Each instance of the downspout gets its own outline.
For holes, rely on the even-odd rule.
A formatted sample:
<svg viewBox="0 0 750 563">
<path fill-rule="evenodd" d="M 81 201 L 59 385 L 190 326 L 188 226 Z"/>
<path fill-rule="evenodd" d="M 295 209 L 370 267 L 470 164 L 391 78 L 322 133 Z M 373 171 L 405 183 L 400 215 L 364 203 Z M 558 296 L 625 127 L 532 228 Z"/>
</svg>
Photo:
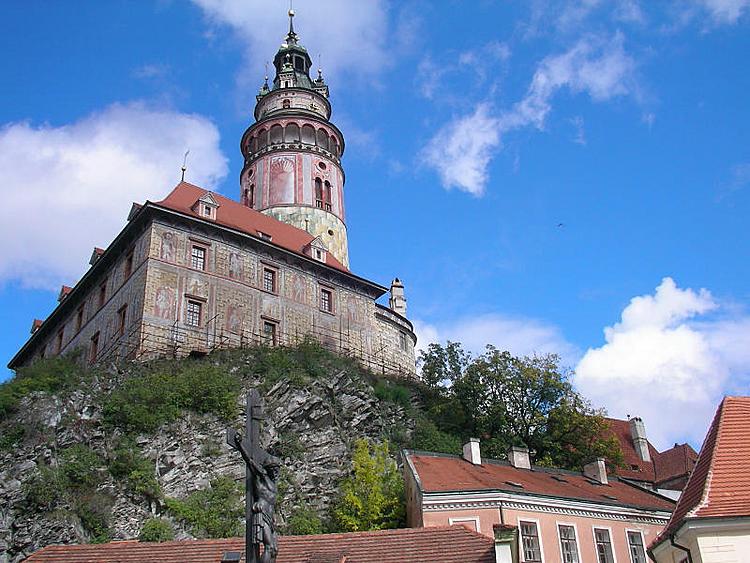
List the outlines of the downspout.
<svg viewBox="0 0 750 563">
<path fill-rule="evenodd" d="M 671 545 L 676 548 L 683 551 L 687 554 L 688 562 L 689 563 L 693 563 L 692 557 L 691 553 L 689 549 L 675 542 L 675 535 L 674 533 L 669 536 Z"/>
</svg>

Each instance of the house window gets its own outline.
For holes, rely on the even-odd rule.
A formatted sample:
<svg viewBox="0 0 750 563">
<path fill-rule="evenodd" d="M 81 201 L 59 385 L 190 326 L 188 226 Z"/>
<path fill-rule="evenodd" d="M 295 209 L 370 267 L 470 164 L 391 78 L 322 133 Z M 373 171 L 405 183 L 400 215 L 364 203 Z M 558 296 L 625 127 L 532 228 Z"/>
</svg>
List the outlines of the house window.
<svg viewBox="0 0 750 563">
<path fill-rule="evenodd" d="M 118 336 L 123 336 L 125 332 L 126 324 L 127 304 L 121 307 L 118 311 Z"/>
<path fill-rule="evenodd" d="M 201 325 L 202 307 L 202 303 L 198 301 L 194 300 L 188 300 L 187 302 L 185 318 L 185 323 L 190 326 L 198 327 Z"/>
<path fill-rule="evenodd" d="M 321 288 L 320 293 L 320 309 L 326 312 L 333 313 L 333 295 L 331 290 L 325 288 Z"/>
<path fill-rule="evenodd" d="M 57 336 L 56 344 L 56 348 L 58 355 L 62 350 L 63 346 L 64 334 L 64 328 L 63 328 L 58 331 Z"/>
<path fill-rule="evenodd" d="M 124 277 L 125 279 L 129 278 L 132 273 L 133 264 L 134 256 L 134 251 L 131 250 L 127 255 L 125 260 L 124 271 Z"/>
<path fill-rule="evenodd" d="M 208 205 L 204 204 L 203 207 L 203 215 L 210 218 L 212 215 L 212 207 Z"/>
<path fill-rule="evenodd" d="M 106 290 L 107 280 L 103 281 L 105 282 L 102 282 L 99 288 L 99 298 L 98 305 L 100 308 L 105 304 L 106 300 Z"/>
<path fill-rule="evenodd" d="M 265 344 L 270 345 L 276 345 L 278 336 L 277 331 L 277 323 L 267 320 L 263 320 L 262 335 L 263 340 Z"/>
<path fill-rule="evenodd" d="M 205 270 L 206 258 L 206 249 L 202 247 L 196 246 L 192 246 L 191 255 L 191 268 L 199 270 Z"/>
<path fill-rule="evenodd" d="M 267 267 L 263 269 L 263 289 L 268 292 L 273 293 L 277 293 L 277 274 L 276 270 Z"/>
<path fill-rule="evenodd" d="M 605 529 L 598 529 L 594 528 L 594 533 L 597 553 L 598 563 L 614 563 L 614 559 L 609 530 Z"/>
<path fill-rule="evenodd" d="M 558 526 L 563 563 L 579 563 L 579 557 L 575 532 L 574 526 L 568 525 L 558 525 Z"/>
<path fill-rule="evenodd" d="M 400 349 L 403 351 L 408 351 L 408 345 L 407 336 L 405 332 L 401 331 L 399 333 L 399 341 Z"/>
<path fill-rule="evenodd" d="M 97 332 L 91 337 L 91 341 L 89 353 L 89 363 L 95 363 L 97 359 L 98 355 L 99 347 L 99 337 L 101 333 Z"/>
<path fill-rule="evenodd" d="M 325 252 L 321 249 L 317 248 L 313 248 L 313 257 L 317 260 L 321 262 L 325 262 Z"/>
<path fill-rule="evenodd" d="M 628 531 L 627 534 L 631 563 L 646 563 L 646 557 L 641 532 Z"/>
<path fill-rule="evenodd" d="M 82 328 L 84 316 L 84 304 L 82 304 L 78 307 L 77 311 L 76 322 L 76 332 L 80 331 L 81 327 Z"/>
<path fill-rule="evenodd" d="M 537 526 L 536 522 L 519 522 L 521 535 L 521 545 L 523 552 L 523 561 L 532 563 L 541 562 L 541 550 Z"/>
</svg>

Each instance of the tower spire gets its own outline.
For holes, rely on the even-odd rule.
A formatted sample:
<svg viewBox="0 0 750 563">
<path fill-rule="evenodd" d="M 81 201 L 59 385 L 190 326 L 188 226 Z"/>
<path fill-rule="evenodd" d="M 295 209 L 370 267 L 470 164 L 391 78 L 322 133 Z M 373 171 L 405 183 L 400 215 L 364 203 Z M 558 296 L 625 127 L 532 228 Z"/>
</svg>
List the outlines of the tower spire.
<svg viewBox="0 0 750 563">
<path fill-rule="evenodd" d="M 289 31 L 287 37 L 287 44 L 292 45 L 297 44 L 297 35 L 294 30 L 293 23 L 295 12 L 293 6 L 292 0 L 290 0 L 290 7 L 288 12 L 289 20 Z"/>
</svg>

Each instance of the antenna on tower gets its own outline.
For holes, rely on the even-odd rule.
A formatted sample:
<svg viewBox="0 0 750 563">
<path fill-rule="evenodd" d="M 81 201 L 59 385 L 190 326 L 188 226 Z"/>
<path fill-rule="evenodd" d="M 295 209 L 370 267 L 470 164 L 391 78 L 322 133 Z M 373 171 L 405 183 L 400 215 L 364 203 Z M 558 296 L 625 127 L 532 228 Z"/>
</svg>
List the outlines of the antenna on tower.
<svg viewBox="0 0 750 563">
<path fill-rule="evenodd" d="M 183 163 L 181 169 L 182 173 L 181 180 L 183 183 L 185 180 L 185 174 L 187 170 L 187 159 L 190 152 L 189 148 L 185 153 L 184 156 Z"/>
</svg>

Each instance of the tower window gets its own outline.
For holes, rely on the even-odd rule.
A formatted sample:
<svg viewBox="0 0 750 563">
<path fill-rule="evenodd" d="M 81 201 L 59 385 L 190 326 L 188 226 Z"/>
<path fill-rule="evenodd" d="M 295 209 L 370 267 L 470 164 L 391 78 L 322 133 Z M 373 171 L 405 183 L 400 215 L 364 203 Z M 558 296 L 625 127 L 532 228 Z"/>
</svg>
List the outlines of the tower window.
<svg viewBox="0 0 750 563">
<path fill-rule="evenodd" d="M 192 300 L 188 300 L 187 302 L 185 318 L 185 323 L 190 326 L 198 327 L 201 325 L 202 307 L 202 303 L 198 301 Z"/>
<path fill-rule="evenodd" d="M 270 144 L 278 144 L 282 143 L 283 137 L 283 128 L 279 125 L 273 125 L 270 130 Z"/>
<path fill-rule="evenodd" d="M 282 108 L 284 109 L 288 109 L 291 107 L 291 103 L 289 99 L 284 99 L 282 103 Z"/>
<path fill-rule="evenodd" d="M 246 191 L 245 197 L 246 201 L 246 205 L 250 208 L 254 208 L 255 196 L 255 187 L 253 183 Z"/>
<path fill-rule="evenodd" d="M 89 363 L 95 363 L 98 357 L 99 341 L 100 334 L 101 333 L 97 332 L 91 337 L 91 341 L 89 353 Z"/>
<path fill-rule="evenodd" d="M 295 55 L 294 59 L 294 63 L 295 69 L 300 71 L 305 72 L 305 63 L 304 58 Z"/>
<path fill-rule="evenodd" d="M 331 211 L 332 207 L 331 205 L 332 197 L 332 191 L 330 182 L 326 181 L 325 183 L 324 200 L 324 207 L 326 211 Z"/>
<path fill-rule="evenodd" d="M 321 178 L 315 178 L 315 203 L 317 208 L 323 208 L 323 186 Z"/>
<path fill-rule="evenodd" d="M 286 125 L 284 140 L 287 143 L 300 143 L 300 130 L 299 126 L 295 123 L 290 123 Z"/>
<path fill-rule="evenodd" d="M 191 268 L 199 270 L 205 270 L 206 260 L 206 249 L 198 246 L 193 246 L 191 252 Z"/>
</svg>

